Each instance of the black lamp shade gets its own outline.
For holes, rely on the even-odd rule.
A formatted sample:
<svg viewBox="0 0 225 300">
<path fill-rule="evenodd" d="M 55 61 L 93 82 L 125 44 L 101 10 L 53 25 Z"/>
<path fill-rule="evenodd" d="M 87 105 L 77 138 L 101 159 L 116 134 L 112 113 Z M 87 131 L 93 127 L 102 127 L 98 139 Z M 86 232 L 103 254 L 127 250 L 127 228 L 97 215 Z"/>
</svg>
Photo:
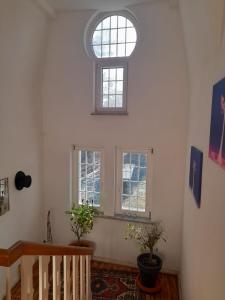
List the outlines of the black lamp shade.
<svg viewBox="0 0 225 300">
<path fill-rule="evenodd" d="M 15 185 L 17 190 L 22 190 L 25 186 L 25 188 L 29 188 L 31 186 L 32 180 L 31 176 L 29 175 L 25 175 L 25 173 L 21 171 L 17 172 L 17 173 L 15 177 Z"/>
</svg>

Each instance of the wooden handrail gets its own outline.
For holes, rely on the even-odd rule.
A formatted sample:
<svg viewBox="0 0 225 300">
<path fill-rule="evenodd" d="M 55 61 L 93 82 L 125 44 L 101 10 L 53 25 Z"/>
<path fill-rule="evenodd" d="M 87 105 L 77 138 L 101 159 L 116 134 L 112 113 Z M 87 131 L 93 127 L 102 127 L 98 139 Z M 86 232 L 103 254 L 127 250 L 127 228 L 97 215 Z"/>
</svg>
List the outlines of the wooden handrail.
<svg viewBox="0 0 225 300">
<path fill-rule="evenodd" d="M 41 256 L 52 256 L 75 255 L 92 255 L 93 253 L 93 249 L 89 248 L 73 246 L 53 245 L 36 243 L 23 241 L 18 241 L 18 242 L 8 249 L 0 249 L 0 266 L 7 267 L 9 267 L 14 263 L 21 257 L 24 255 Z"/>
</svg>

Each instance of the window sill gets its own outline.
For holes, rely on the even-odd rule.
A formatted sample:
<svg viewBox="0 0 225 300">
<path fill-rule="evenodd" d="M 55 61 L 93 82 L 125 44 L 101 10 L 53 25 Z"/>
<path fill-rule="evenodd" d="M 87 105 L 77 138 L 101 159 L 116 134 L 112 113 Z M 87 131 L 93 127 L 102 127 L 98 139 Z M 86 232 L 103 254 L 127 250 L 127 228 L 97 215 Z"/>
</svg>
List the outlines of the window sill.
<svg viewBox="0 0 225 300">
<path fill-rule="evenodd" d="M 140 223 L 147 224 L 151 223 L 151 219 L 146 217 L 132 216 L 128 215 L 116 214 L 113 216 L 108 216 L 103 214 L 103 215 L 96 216 L 98 217 L 96 218 L 108 219 L 121 221 L 128 222 Z"/>
<path fill-rule="evenodd" d="M 110 111 L 104 111 L 100 112 L 101 111 L 97 112 L 92 112 L 91 115 L 111 115 L 122 116 L 126 116 L 129 114 L 126 112 L 120 112 L 114 111 L 116 112 Z"/>
</svg>

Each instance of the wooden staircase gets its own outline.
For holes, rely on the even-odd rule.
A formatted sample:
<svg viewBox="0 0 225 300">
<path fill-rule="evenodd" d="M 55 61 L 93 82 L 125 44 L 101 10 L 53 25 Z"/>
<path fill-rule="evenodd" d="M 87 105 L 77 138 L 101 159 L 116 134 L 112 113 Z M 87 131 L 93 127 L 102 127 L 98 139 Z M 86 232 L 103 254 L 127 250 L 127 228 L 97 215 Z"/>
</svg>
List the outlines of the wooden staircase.
<svg viewBox="0 0 225 300">
<path fill-rule="evenodd" d="M 63 293 L 63 300 L 88 300 L 92 299 L 91 294 L 91 283 L 90 279 L 91 257 L 93 253 L 93 249 L 86 248 L 82 247 L 50 245 L 19 241 L 8 249 L 0 249 L 0 267 L 5 267 L 6 277 L 6 299 L 11 300 L 12 278 L 11 271 L 15 263 L 20 262 L 21 294 L 21 300 L 34 300 L 33 271 L 34 264 L 38 264 L 39 275 L 38 278 L 39 293 L 38 300 L 49 300 L 49 283 L 50 274 L 52 277 L 52 300 L 62 300 L 61 296 Z"/>
</svg>

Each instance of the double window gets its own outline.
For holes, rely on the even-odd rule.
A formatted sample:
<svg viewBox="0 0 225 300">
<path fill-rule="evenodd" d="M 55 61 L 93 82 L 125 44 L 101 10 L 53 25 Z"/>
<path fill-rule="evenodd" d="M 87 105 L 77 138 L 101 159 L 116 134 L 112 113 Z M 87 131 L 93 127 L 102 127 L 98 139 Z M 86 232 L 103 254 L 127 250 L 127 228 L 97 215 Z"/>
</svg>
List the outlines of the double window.
<svg viewBox="0 0 225 300">
<path fill-rule="evenodd" d="M 115 170 L 111 170 L 111 175 L 116 179 L 114 183 L 116 192 L 115 203 L 115 209 L 114 214 L 129 214 L 139 216 L 149 216 L 151 198 L 150 194 L 152 163 L 151 150 L 146 150 L 142 149 L 136 150 L 132 149 L 119 149 L 118 147 L 116 154 L 115 161 L 116 159 Z M 92 205 L 100 208 L 104 210 L 103 200 L 104 188 L 104 182 L 108 180 L 104 176 L 104 153 L 103 149 L 79 147 L 75 147 L 74 152 L 75 159 L 73 164 L 75 172 L 75 176 L 73 176 L 73 182 L 74 194 L 73 198 L 77 199 L 77 203 L 87 202 Z M 108 194 L 107 199 L 111 199 Z"/>
<path fill-rule="evenodd" d="M 94 60 L 95 64 L 95 98 L 94 113 L 105 114 L 109 113 L 112 114 L 123 114 L 127 112 L 128 63 L 129 59 L 135 48 L 137 41 L 137 31 L 134 25 L 135 21 L 134 17 L 127 12 L 121 12 L 117 14 L 101 14 L 97 16 L 88 28 L 86 46 L 88 53 Z"/>
</svg>

